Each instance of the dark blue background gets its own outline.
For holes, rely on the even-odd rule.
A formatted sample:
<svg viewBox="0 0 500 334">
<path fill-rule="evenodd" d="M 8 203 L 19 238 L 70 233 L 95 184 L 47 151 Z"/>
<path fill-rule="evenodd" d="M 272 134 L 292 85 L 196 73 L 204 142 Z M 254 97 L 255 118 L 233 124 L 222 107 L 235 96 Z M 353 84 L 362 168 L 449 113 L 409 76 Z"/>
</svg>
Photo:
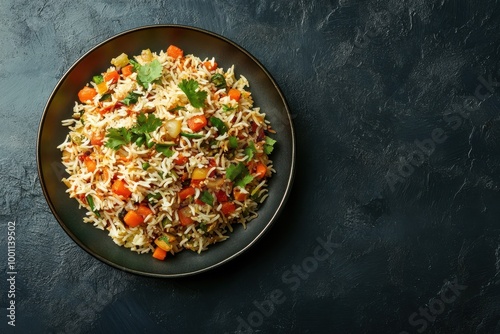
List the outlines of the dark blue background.
<svg viewBox="0 0 500 334">
<path fill-rule="evenodd" d="M 5 1 L 0 2 L 0 214 L 1 308 L 0 332 L 15 332 L 7 323 L 7 222 L 16 220 L 16 332 L 72 333 L 147 332 L 192 333 L 232 333 L 238 330 L 272 333 L 500 333 L 500 120 L 497 113 L 500 109 L 500 5 L 499 1 L 431 0 L 245 1 Z M 221 34 L 247 49 L 269 70 L 286 96 L 293 114 L 298 146 L 296 181 L 284 214 L 258 244 L 235 261 L 202 275 L 176 279 L 157 279 L 135 276 L 107 266 L 80 249 L 60 228 L 44 200 L 37 175 L 35 153 L 37 129 L 45 103 L 61 75 L 83 54 L 98 43 L 124 30 L 157 23 L 190 25 Z M 330 253 L 316 249 L 328 240 L 335 244 Z"/>
</svg>

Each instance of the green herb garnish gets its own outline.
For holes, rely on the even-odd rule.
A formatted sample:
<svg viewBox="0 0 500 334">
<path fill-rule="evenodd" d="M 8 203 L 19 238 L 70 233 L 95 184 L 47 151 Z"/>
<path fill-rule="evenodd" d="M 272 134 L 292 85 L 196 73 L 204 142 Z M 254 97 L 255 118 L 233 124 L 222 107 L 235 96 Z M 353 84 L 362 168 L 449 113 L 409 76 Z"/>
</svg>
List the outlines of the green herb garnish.
<svg viewBox="0 0 500 334">
<path fill-rule="evenodd" d="M 224 104 L 222 107 L 222 110 L 225 112 L 230 112 L 236 109 L 235 107 Z"/>
<path fill-rule="evenodd" d="M 249 183 L 253 180 L 253 176 L 250 175 L 248 170 L 246 166 L 241 162 L 240 161 L 237 165 L 231 164 L 226 170 L 226 176 L 227 178 L 235 183 L 235 185 L 243 188 Z"/>
<path fill-rule="evenodd" d="M 133 92 L 129 92 L 127 96 L 121 102 L 128 106 L 129 106 L 138 102 L 138 97 L 141 95 Z"/>
<path fill-rule="evenodd" d="M 105 142 L 105 146 L 115 150 L 118 150 L 123 145 L 130 144 L 132 135 L 126 128 L 122 127 L 120 128 L 110 128 L 107 133 L 106 136 L 108 139 L 106 143 Z"/>
<path fill-rule="evenodd" d="M 245 149 L 245 154 L 247 157 L 247 161 L 249 161 L 253 159 L 254 153 L 258 152 L 257 151 L 253 142 L 254 141 L 250 141 Z"/>
<path fill-rule="evenodd" d="M 156 144 L 155 147 L 156 151 L 160 152 L 161 153 L 166 157 L 168 158 L 173 156 L 174 152 L 175 153 L 171 148 L 172 145 L 166 144 Z"/>
<path fill-rule="evenodd" d="M 227 131 L 227 127 L 225 123 L 220 119 L 216 117 L 213 116 L 209 118 L 211 124 L 215 127 L 216 127 L 220 135 L 224 135 Z"/>
<path fill-rule="evenodd" d="M 238 146 L 238 141 L 237 137 L 233 136 L 230 136 L 228 139 L 228 144 L 229 148 L 234 149 L 236 149 Z"/>
<path fill-rule="evenodd" d="M 240 161 L 237 165 L 231 164 L 226 170 L 226 176 L 229 180 L 233 181 L 237 179 L 240 176 L 245 173 L 245 170 L 248 174 L 248 171 L 245 165 L 241 162 Z"/>
<path fill-rule="evenodd" d="M 263 149 L 265 154 L 267 155 L 271 154 L 274 148 L 274 145 L 276 142 L 277 141 L 267 136 L 265 138 L 265 142 L 264 147 Z"/>
<path fill-rule="evenodd" d="M 137 82 L 145 88 L 148 88 L 150 84 L 160 78 L 162 74 L 163 68 L 160 62 L 156 59 L 149 63 L 141 65 L 137 62 L 131 59 L 130 62 L 134 67 L 134 69 L 137 73 Z"/>
<path fill-rule="evenodd" d="M 192 106 L 196 108 L 200 108 L 204 106 L 207 95 L 207 91 L 197 91 L 199 85 L 197 81 L 192 79 L 188 80 L 184 79 L 177 85 L 184 93 L 187 97 Z"/>
<path fill-rule="evenodd" d="M 162 123 L 161 119 L 157 118 L 153 113 L 147 115 L 147 116 L 142 112 L 138 115 L 137 120 L 137 124 L 130 130 L 134 133 L 138 134 L 142 134 L 155 131 Z"/>
<path fill-rule="evenodd" d="M 205 203 L 211 206 L 213 206 L 214 198 L 212 194 L 206 190 L 205 191 L 204 190 L 200 196 L 200 200 Z"/>
<path fill-rule="evenodd" d="M 248 184 L 253 181 L 254 177 L 252 175 L 248 174 L 246 174 L 238 180 L 235 184 L 235 185 L 240 187 L 243 188 Z"/>
<path fill-rule="evenodd" d="M 156 130 L 162 123 L 161 119 L 157 118 L 154 114 L 149 114 L 146 116 L 142 111 L 138 116 L 136 125 L 129 130 L 136 136 L 135 142 L 138 146 L 142 146 L 145 143 L 148 148 L 151 148 L 154 144 L 150 135 L 150 133 Z"/>
<path fill-rule="evenodd" d="M 154 144 L 149 133 L 156 130 L 163 122 L 153 114 L 148 114 L 148 116 L 141 112 L 137 118 L 137 124 L 129 130 L 123 127 L 119 128 L 110 128 L 105 136 L 109 139 L 104 146 L 117 150 L 123 145 L 135 142 L 138 146 L 142 146 L 145 142 L 147 146 L 150 149 Z"/>
</svg>

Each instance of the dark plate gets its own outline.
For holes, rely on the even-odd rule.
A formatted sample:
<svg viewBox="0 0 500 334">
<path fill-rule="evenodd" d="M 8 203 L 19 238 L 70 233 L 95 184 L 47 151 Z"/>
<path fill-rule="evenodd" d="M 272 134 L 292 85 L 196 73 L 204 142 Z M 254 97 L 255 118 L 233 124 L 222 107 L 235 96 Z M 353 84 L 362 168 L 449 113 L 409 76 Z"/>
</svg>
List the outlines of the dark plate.
<svg viewBox="0 0 500 334">
<path fill-rule="evenodd" d="M 37 159 L 39 176 L 44 194 L 53 213 L 61 226 L 72 239 L 85 250 L 100 260 L 117 268 L 138 274 L 161 277 L 168 277 L 190 275 L 211 269 L 232 259 L 247 249 L 258 240 L 277 218 L 289 194 L 293 178 L 295 163 L 295 139 L 290 114 L 285 100 L 274 80 L 257 59 L 232 41 L 210 32 L 195 28 L 175 25 L 156 25 L 130 30 L 113 37 L 96 46 L 82 57 L 69 69 L 56 86 L 48 101 L 40 122 L 37 147 Z M 144 49 L 148 48 L 155 52 L 166 49 L 170 44 L 175 44 L 189 54 L 193 54 L 201 58 L 215 57 L 219 65 L 225 69 L 234 63 L 237 76 L 243 74 L 250 82 L 250 87 L 255 103 L 266 114 L 277 134 L 273 136 L 278 142 L 271 156 L 277 173 L 270 180 L 268 198 L 259 210 L 259 217 L 249 223 L 246 230 L 238 225 L 227 241 L 209 247 L 208 251 L 199 254 L 189 251 L 184 251 L 163 261 L 156 260 L 149 254 L 138 254 L 115 244 L 106 232 L 82 222 L 86 210 L 79 209 L 76 200 L 70 199 L 65 192 L 67 187 L 60 180 L 66 174 L 60 161 L 62 155 L 56 147 L 63 142 L 68 130 L 60 124 L 62 120 L 70 118 L 78 90 L 91 80 L 93 74 L 105 71 L 109 66 L 109 60 L 123 52 L 129 55 L 137 55 Z"/>
</svg>

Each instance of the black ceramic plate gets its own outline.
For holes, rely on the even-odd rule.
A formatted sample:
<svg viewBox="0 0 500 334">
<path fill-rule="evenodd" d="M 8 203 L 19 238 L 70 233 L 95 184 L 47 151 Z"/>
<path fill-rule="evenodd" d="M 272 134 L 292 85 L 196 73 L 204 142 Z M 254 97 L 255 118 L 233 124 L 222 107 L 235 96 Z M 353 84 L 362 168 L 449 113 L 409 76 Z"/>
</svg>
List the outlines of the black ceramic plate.
<svg viewBox="0 0 500 334">
<path fill-rule="evenodd" d="M 62 227 L 75 242 L 92 255 L 106 263 L 120 269 L 139 274 L 151 276 L 166 277 L 189 275 L 208 270 L 229 261 L 247 249 L 258 240 L 277 218 L 288 196 L 293 178 L 295 162 L 295 147 L 294 134 L 290 115 L 285 99 L 271 76 L 255 58 L 242 48 L 224 37 L 196 28 L 174 25 L 158 25 L 144 27 L 124 32 L 101 43 L 88 52 L 71 67 L 58 83 L 48 101 L 40 122 L 37 147 L 37 161 L 40 180 L 44 194 L 53 213 Z M 60 161 L 62 155 L 56 147 L 63 142 L 68 132 L 67 128 L 61 125 L 62 120 L 70 118 L 78 90 L 91 80 L 93 74 L 105 71 L 109 66 L 109 60 L 123 52 L 129 55 L 136 55 L 148 48 L 156 52 L 166 49 L 170 44 L 177 45 L 188 54 L 193 54 L 201 58 L 215 57 L 220 67 L 226 69 L 234 63 L 236 75 L 243 75 L 250 81 L 250 87 L 255 103 L 266 114 L 277 134 L 274 136 L 278 141 L 275 149 L 271 156 L 276 172 L 271 179 L 269 186 L 269 196 L 259 211 L 259 217 L 249 223 L 246 230 L 238 225 L 227 241 L 209 247 L 208 251 L 199 254 L 189 251 L 184 251 L 163 261 L 156 260 L 149 254 L 138 254 L 115 244 L 106 232 L 82 222 L 86 210 L 79 209 L 76 200 L 70 199 L 66 193 L 66 187 L 60 180 L 66 175 Z"/>
</svg>

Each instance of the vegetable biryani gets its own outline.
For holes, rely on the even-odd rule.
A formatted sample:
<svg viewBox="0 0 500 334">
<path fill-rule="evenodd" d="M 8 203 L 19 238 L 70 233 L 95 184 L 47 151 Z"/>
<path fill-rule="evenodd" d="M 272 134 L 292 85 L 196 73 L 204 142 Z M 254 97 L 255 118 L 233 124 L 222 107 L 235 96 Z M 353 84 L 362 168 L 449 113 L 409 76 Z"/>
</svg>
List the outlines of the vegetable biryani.
<svg viewBox="0 0 500 334">
<path fill-rule="evenodd" d="M 244 225 L 256 217 L 258 207 L 268 196 L 267 182 L 274 170 L 269 156 L 276 141 L 268 136 L 274 132 L 259 107 L 254 107 L 251 93 L 244 89 L 250 85 L 244 76 L 236 78 L 233 65 L 225 71 L 212 59 L 203 60 L 193 55 L 185 55 L 182 49 L 171 44 L 166 51 L 152 52 L 148 49 L 133 57 L 123 54 L 111 60 L 111 66 L 103 73 L 94 76 L 91 82 L 81 89 L 73 110 L 73 117 L 62 122 L 70 129 L 66 139 L 58 148 L 62 151 L 62 161 L 69 176 L 63 179 L 70 197 L 75 199 L 88 210 L 83 221 L 108 232 L 115 243 L 139 253 L 153 252 L 153 257 L 163 260 L 168 253 L 174 254 L 186 249 L 198 252 L 205 251 L 210 244 L 226 240 L 234 222 Z"/>
</svg>

